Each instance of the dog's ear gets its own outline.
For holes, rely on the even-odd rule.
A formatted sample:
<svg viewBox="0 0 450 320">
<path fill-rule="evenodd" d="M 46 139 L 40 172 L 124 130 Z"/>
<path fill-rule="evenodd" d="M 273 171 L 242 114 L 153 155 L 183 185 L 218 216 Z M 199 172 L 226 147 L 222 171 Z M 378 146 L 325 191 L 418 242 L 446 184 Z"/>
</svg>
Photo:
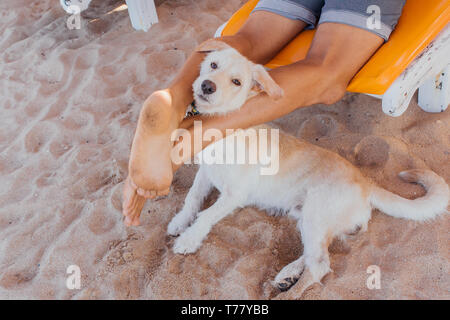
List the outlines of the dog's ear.
<svg viewBox="0 0 450 320">
<path fill-rule="evenodd" d="M 225 42 L 214 39 L 209 39 L 198 46 L 196 50 L 198 52 L 208 52 L 217 51 L 230 48 L 230 46 L 226 43 Z"/>
<path fill-rule="evenodd" d="M 262 65 L 255 64 L 252 71 L 253 75 L 254 87 L 253 85 L 252 91 L 257 92 L 263 91 L 267 93 L 269 97 L 275 100 L 280 99 L 283 95 L 283 91 L 281 87 L 273 80 L 269 74 Z"/>
</svg>

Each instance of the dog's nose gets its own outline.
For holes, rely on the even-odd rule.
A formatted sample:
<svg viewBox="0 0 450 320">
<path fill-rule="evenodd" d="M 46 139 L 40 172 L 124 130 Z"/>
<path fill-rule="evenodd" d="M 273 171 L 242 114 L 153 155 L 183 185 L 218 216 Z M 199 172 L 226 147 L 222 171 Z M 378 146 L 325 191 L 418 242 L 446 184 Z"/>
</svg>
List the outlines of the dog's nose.
<svg viewBox="0 0 450 320">
<path fill-rule="evenodd" d="M 216 91 L 216 87 L 215 83 L 209 80 L 204 80 L 201 85 L 202 92 L 206 95 L 214 93 Z"/>
</svg>

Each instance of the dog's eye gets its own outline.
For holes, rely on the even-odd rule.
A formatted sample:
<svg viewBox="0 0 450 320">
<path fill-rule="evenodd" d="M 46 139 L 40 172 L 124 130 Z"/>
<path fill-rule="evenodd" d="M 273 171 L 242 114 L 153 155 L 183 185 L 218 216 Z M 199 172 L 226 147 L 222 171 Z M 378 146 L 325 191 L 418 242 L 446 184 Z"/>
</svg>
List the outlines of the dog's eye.
<svg viewBox="0 0 450 320">
<path fill-rule="evenodd" d="M 237 86 L 240 86 L 241 84 L 241 82 L 237 79 L 233 79 L 232 82 L 234 84 Z"/>
<path fill-rule="evenodd" d="M 213 69 L 217 69 L 218 66 L 216 66 L 218 65 L 214 62 L 211 63 L 211 68 Z"/>
</svg>

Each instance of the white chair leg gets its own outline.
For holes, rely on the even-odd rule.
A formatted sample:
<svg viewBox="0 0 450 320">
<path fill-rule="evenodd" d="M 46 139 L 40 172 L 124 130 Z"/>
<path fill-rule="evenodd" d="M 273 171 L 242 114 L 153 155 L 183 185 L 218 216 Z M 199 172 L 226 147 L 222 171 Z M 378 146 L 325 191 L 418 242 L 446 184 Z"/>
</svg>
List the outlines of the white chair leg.
<svg viewBox="0 0 450 320">
<path fill-rule="evenodd" d="M 142 30 L 146 32 L 153 24 L 158 23 L 158 18 L 155 5 L 154 0 L 126 0 L 127 5 L 129 14 L 133 28 L 137 30 Z"/>
<path fill-rule="evenodd" d="M 421 109 L 427 112 L 437 113 L 445 111 L 450 103 L 450 64 L 445 69 L 440 72 L 437 76 L 428 80 L 419 88 L 418 99 L 418 104 Z"/>
<path fill-rule="evenodd" d="M 448 25 L 423 51 L 408 67 L 392 84 L 383 96 L 382 103 L 382 108 L 385 113 L 394 117 L 399 116 L 406 110 L 415 91 L 430 79 L 435 80 L 435 77 L 440 71 L 445 69 L 450 62 L 450 26 Z M 448 80 L 447 82 L 447 95 L 448 93 Z"/>
</svg>

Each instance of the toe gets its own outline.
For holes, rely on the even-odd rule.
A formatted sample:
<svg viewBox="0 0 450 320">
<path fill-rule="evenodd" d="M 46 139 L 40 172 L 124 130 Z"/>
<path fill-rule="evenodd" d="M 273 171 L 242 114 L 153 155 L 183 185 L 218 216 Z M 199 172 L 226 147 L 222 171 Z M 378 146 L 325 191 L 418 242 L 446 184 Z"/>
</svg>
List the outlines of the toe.
<svg viewBox="0 0 450 320">
<path fill-rule="evenodd" d="M 124 224 L 127 226 L 131 226 L 132 225 L 132 221 L 130 217 L 128 216 L 126 216 L 124 220 Z"/>
<path fill-rule="evenodd" d="M 132 188 L 129 183 L 130 179 L 128 177 L 125 181 L 123 188 L 123 206 L 122 204 L 123 209 L 128 208 L 132 206 L 133 197 L 135 193 L 135 192 Z"/>
<path fill-rule="evenodd" d="M 139 196 L 135 191 L 128 199 L 124 200 L 123 209 L 123 213 L 125 216 L 129 216 L 134 214 L 135 206 L 136 208 Z"/>
<path fill-rule="evenodd" d="M 143 208 L 145 204 L 146 200 L 146 198 L 136 195 L 136 204 L 134 208 L 133 207 L 133 212 L 131 217 L 132 221 L 132 225 L 136 226 L 140 224 L 140 215 Z"/>
<path fill-rule="evenodd" d="M 138 195 L 145 198 L 150 199 L 154 199 L 156 196 L 156 191 L 150 190 L 145 190 L 141 188 L 138 188 L 137 191 Z"/>
<path fill-rule="evenodd" d="M 168 189 L 161 190 L 157 192 L 157 196 L 164 196 L 169 194 L 170 190 L 170 188 L 166 188 Z"/>
<path fill-rule="evenodd" d="M 124 199 L 123 210 L 123 215 L 127 218 L 125 218 L 124 222 L 126 226 L 136 226 L 140 224 L 140 220 L 139 218 L 146 201 L 146 198 L 141 196 L 136 193 L 138 192 L 133 192 L 128 198 Z"/>
<path fill-rule="evenodd" d="M 140 217 L 137 217 L 131 221 L 131 226 L 139 226 L 140 224 Z"/>
<path fill-rule="evenodd" d="M 136 191 L 139 196 L 143 197 L 147 197 L 147 195 L 148 191 L 144 189 L 140 188 L 137 188 Z"/>
</svg>

